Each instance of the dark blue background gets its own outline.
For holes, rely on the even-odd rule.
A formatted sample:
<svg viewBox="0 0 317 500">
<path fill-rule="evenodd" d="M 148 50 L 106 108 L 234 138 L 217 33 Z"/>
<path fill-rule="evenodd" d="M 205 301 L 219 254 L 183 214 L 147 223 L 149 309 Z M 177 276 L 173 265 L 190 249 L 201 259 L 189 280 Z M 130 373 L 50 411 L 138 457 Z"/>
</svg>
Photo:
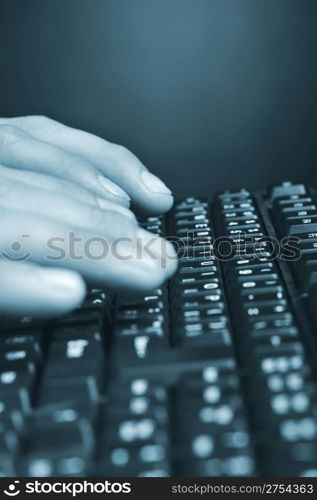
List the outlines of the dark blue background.
<svg viewBox="0 0 317 500">
<path fill-rule="evenodd" d="M 9 116 L 40 113 L 90 131 L 130 147 L 180 195 L 191 193 L 209 195 L 215 190 L 242 185 L 254 187 L 283 179 L 303 179 L 317 185 L 316 110 L 317 80 L 317 0 L 13 0 L 2 0 L 0 4 L 0 53 L 1 75 L 0 115 Z"/>
</svg>

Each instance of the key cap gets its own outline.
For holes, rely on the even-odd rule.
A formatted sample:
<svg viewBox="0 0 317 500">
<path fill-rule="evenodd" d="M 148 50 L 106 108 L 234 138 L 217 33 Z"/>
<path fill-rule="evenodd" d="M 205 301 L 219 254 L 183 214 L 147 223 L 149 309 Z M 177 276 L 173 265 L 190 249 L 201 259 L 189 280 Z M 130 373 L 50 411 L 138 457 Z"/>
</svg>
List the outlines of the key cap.
<svg viewBox="0 0 317 500">
<path fill-rule="evenodd" d="M 75 412 L 77 416 L 84 416 L 92 419 L 96 411 L 100 396 L 97 382 L 94 377 L 89 376 L 84 379 L 72 381 L 64 380 L 60 381 L 56 380 L 44 381 L 41 385 L 37 400 L 37 408 L 44 409 L 53 413 L 54 411 L 64 413 L 68 419 L 67 414 L 71 415 Z M 60 415 L 59 419 L 63 418 Z"/>
<path fill-rule="evenodd" d="M 53 419 L 49 420 L 46 414 L 44 420 L 39 417 L 35 417 L 29 421 L 28 432 L 23 442 L 24 453 L 21 458 L 21 468 L 25 475 L 32 477 L 66 476 L 81 476 L 87 474 L 87 465 L 94 447 L 94 438 L 90 422 L 86 418 L 71 422 L 55 422 Z"/>
<path fill-rule="evenodd" d="M 21 360 L 27 362 L 32 362 L 36 364 L 40 364 L 42 360 L 42 355 L 38 343 L 28 343 L 23 346 L 9 345 L 3 346 L 0 353 L 0 365 L 7 362 L 8 363 Z"/>
<path fill-rule="evenodd" d="M 124 447 L 115 447 L 109 450 L 109 459 L 104 461 L 103 462 L 100 469 L 102 475 L 106 474 L 115 477 L 168 477 L 172 475 L 172 471 L 170 463 L 166 458 L 167 453 L 165 446 L 154 444 L 147 444 L 138 448 Z"/>
<path fill-rule="evenodd" d="M 6 348 L 16 348 L 20 347 L 22 349 L 26 346 L 37 344 L 39 350 L 43 349 L 45 342 L 45 335 L 44 331 L 39 329 L 40 330 L 29 330 L 26 332 L 21 332 L 17 333 L 13 331 L 7 332 L 1 332 L 0 339 L 0 343 L 1 349 Z"/>
<path fill-rule="evenodd" d="M 316 330 L 317 328 L 317 306 L 316 308 L 317 300 L 317 279 L 315 279 L 313 283 L 312 281 L 309 289 L 309 293 L 307 295 L 305 299 L 306 305 L 310 315 L 310 318 Z"/>
<path fill-rule="evenodd" d="M 281 185 L 277 186 L 273 186 L 269 192 L 269 197 L 271 201 L 275 200 L 276 198 L 285 197 L 289 197 L 301 195 L 305 195 L 306 193 L 306 189 L 304 185 L 302 184 L 293 184 L 290 182 L 283 182 Z"/>
<path fill-rule="evenodd" d="M 125 367 L 134 366 L 139 367 L 145 364 L 147 365 L 153 363 L 159 359 L 163 360 L 169 347 L 167 340 L 161 337 L 145 335 L 140 334 L 133 337 L 128 337 L 117 339 L 113 347 L 113 357 L 115 365 L 123 369 Z"/>
<path fill-rule="evenodd" d="M 68 325 L 70 326 L 58 327 L 54 328 L 51 339 L 53 341 L 64 341 L 75 340 L 79 338 L 83 340 L 98 342 L 100 343 L 100 349 L 103 350 L 102 341 L 104 336 L 104 332 L 101 327 L 94 325 Z"/>
<path fill-rule="evenodd" d="M 17 331 L 22 329 L 25 330 L 30 330 L 28 329 L 36 330 L 44 327 L 45 322 L 43 319 L 35 318 L 28 316 L 22 316 L 24 317 L 12 318 L 4 318 L 2 324 L 2 331 Z"/>
<path fill-rule="evenodd" d="M 78 339 L 54 341 L 50 347 L 47 363 L 45 367 L 44 376 L 45 380 L 68 379 L 84 379 L 88 376 L 93 376 L 99 381 L 102 375 L 103 359 L 103 353 L 100 347 L 99 341 L 76 338 Z"/>
<path fill-rule="evenodd" d="M 315 282 L 317 278 L 317 259 L 311 258 L 308 256 L 302 255 L 299 261 L 292 263 L 292 268 L 298 285 L 306 289 L 309 289 L 311 284 Z"/>
<path fill-rule="evenodd" d="M 0 385 L 0 407 L 2 412 L 7 414 L 14 410 L 17 410 L 26 415 L 30 413 L 32 404 L 31 397 L 30 386 L 15 386 L 10 387 L 7 385 Z"/>
<path fill-rule="evenodd" d="M 150 317 L 139 317 L 135 319 L 119 319 L 116 324 L 115 331 L 115 335 L 118 337 L 124 337 L 144 335 L 162 337 L 162 338 L 166 337 L 166 331 L 164 321 L 164 316 L 160 314 L 155 314 L 154 318 Z"/>
</svg>

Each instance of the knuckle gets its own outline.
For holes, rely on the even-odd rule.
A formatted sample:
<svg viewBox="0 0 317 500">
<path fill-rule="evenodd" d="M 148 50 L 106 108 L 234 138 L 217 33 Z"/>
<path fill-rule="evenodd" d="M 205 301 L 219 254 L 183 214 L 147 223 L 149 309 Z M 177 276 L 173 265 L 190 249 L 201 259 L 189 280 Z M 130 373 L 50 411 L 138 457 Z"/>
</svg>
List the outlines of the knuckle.
<svg viewBox="0 0 317 500">
<path fill-rule="evenodd" d="M 48 117 L 45 115 L 34 115 L 27 118 L 32 119 L 34 125 L 38 126 L 42 126 L 46 127 L 53 123 L 53 120 L 52 120 Z"/>
<path fill-rule="evenodd" d="M 117 157 L 124 157 L 130 154 L 129 150 L 125 147 L 121 145 L 117 144 L 112 144 L 111 153 L 112 151 L 112 156 Z"/>
<path fill-rule="evenodd" d="M 30 116 L 25 116 L 19 117 L 15 119 L 16 123 L 24 129 L 31 132 L 38 129 L 42 127 L 47 129 L 53 122 L 50 118 L 44 115 L 28 115 Z"/>
<path fill-rule="evenodd" d="M 25 120 L 25 123 L 28 123 L 36 125 L 45 125 L 49 124 L 52 120 L 48 117 L 44 115 L 29 115 L 31 116 L 22 117 L 23 120 Z"/>
<path fill-rule="evenodd" d="M 133 172 L 136 172 L 135 168 L 134 155 L 126 147 L 117 144 L 113 144 L 111 153 L 112 159 L 116 166 L 116 169 L 118 173 L 120 172 L 121 177 L 120 179 L 123 184 L 125 183 L 129 184 L 131 181 L 131 175 L 133 175 Z"/>
</svg>

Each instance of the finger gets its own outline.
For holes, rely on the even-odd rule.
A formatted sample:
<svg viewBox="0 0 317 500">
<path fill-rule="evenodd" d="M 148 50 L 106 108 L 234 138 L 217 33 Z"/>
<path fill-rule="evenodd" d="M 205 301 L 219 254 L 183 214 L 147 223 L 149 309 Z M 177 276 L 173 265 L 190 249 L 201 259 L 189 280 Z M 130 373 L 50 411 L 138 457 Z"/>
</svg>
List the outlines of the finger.
<svg viewBox="0 0 317 500">
<path fill-rule="evenodd" d="M 69 153 L 56 146 L 37 139 L 20 128 L 10 125 L 0 125 L 0 162 L 5 165 L 20 169 L 43 173 L 70 180 L 88 189 L 101 198 L 105 198 L 121 204 L 125 206 L 129 206 L 130 200 L 129 196 L 118 186 L 108 179 L 92 165 L 84 159 Z"/>
<path fill-rule="evenodd" d="M 141 228 L 139 228 L 137 232 L 137 237 L 139 240 L 139 248 L 143 248 L 146 247 L 147 251 L 154 259 L 158 259 L 162 268 L 166 270 L 166 277 L 169 278 L 173 275 L 177 266 L 177 256 L 175 250 L 173 246 L 169 241 Z"/>
<path fill-rule="evenodd" d="M 160 213 L 169 210 L 173 203 L 171 192 L 159 178 L 150 173 L 135 155 L 124 147 L 111 143 L 92 134 L 69 127 L 48 118 L 40 116 L 13 118 L 13 123 L 27 131 L 39 139 L 52 143 L 66 151 L 82 158 L 94 165 L 110 179 L 122 187 L 139 207 L 151 213 Z"/>
<path fill-rule="evenodd" d="M 42 174 L 42 173 L 16 169 L 11 167 L 6 167 L 0 164 L 0 178 L 6 178 L 21 182 L 29 186 L 33 186 L 42 190 L 58 193 L 81 201 L 84 203 L 94 206 L 98 206 L 103 209 L 109 209 L 109 202 L 111 207 L 116 206 L 120 207 L 121 205 L 114 203 L 103 198 L 100 198 L 87 189 L 80 185 L 69 180 L 56 177 L 53 175 Z"/>
<path fill-rule="evenodd" d="M 41 267 L 35 264 L 27 263 L 16 263 L 0 261 L 0 313 L 7 315 L 53 316 L 65 313 L 73 309 L 81 303 L 85 296 L 86 288 L 83 280 L 78 273 L 64 269 Z"/>
<path fill-rule="evenodd" d="M 2 250 L 2 258 L 10 261 L 25 260 L 48 266 L 61 267 L 74 270 L 80 273 L 87 281 L 103 288 L 118 290 L 131 290 L 143 292 L 160 286 L 177 269 L 176 257 L 169 242 L 168 259 L 162 263 L 159 247 L 160 238 L 157 238 L 158 244 L 154 250 L 154 254 L 147 252 L 143 230 L 139 229 L 136 238 L 129 238 L 124 235 L 112 241 L 105 232 L 104 236 L 96 238 L 95 233 L 90 232 L 79 229 L 74 232 L 70 226 L 48 218 L 6 208 L 2 208 L 0 212 L 0 246 Z"/>
<path fill-rule="evenodd" d="M 108 210 L 104 210 L 99 207 L 86 204 L 80 201 L 58 193 L 42 190 L 18 181 L 0 177 L 0 206 L 7 207 L 36 215 L 40 213 L 43 216 L 68 224 L 72 229 L 77 228 L 82 228 L 103 236 L 105 232 L 110 240 L 124 235 L 130 237 L 134 237 L 137 229 L 137 222 L 133 213 L 126 208 L 111 202 L 105 202 L 108 206 Z"/>
</svg>

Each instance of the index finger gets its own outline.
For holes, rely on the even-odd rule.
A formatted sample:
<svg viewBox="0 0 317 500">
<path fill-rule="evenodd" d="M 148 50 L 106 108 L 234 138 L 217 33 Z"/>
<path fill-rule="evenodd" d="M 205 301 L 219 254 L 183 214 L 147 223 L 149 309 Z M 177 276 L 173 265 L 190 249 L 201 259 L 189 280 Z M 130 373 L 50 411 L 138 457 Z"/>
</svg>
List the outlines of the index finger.
<svg viewBox="0 0 317 500">
<path fill-rule="evenodd" d="M 22 128 L 37 138 L 55 145 L 72 154 L 79 156 L 95 166 L 107 177 L 127 192 L 139 208 L 151 213 L 161 213 L 170 209 L 173 203 L 172 193 L 158 177 L 152 174 L 132 152 L 122 146 L 107 141 L 90 133 L 66 126 L 58 122 L 42 116 L 30 116 L 11 119 L 15 126 Z"/>
</svg>

